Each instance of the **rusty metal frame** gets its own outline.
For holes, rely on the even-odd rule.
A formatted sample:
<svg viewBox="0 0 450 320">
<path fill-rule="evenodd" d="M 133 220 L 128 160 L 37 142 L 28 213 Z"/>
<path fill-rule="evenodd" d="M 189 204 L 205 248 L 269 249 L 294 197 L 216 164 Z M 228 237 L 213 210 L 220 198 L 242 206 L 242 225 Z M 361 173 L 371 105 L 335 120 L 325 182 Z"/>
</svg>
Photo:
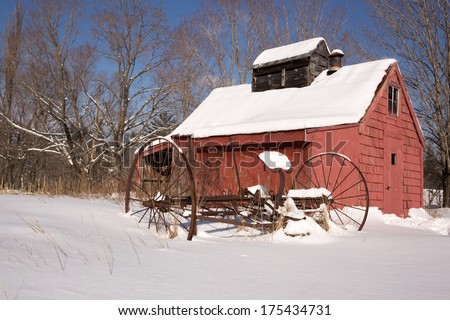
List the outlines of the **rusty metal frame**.
<svg viewBox="0 0 450 320">
<path fill-rule="evenodd" d="M 246 189 L 242 189 L 232 138 L 229 143 L 232 152 L 233 160 L 239 187 L 238 194 L 202 196 L 197 196 L 195 177 L 191 166 L 185 153 L 176 143 L 166 138 L 158 137 L 167 147 L 176 148 L 185 166 L 190 179 L 192 188 L 191 192 L 192 196 L 175 197 L 171 198 L 170 195 L 161 200 L 150 199 L 142 199 L 141 204 L 144 208 L 155 209 L 165 212 L 169 212 L 175 203 L 182 207 L 191 207 L 189 228 L 186 228 L 188 232 L 187 240 L 191 240 L 196 233 L 197 225 L 197 220 L 224 223 L 232 225 L 273 230 L 275 221 L 278 214 L 277 210 L 283 200 L 283 196 L 285 184 L 285 173 L 292 171 L 292 168 L 288 170 L 278 169 L 269 169 L 270 171 L 278 174 L 279 180 L 279 185 L 277 193 L 267 198 L 261 197 L 260 193 L 252 194 Z M 152 139 L 141 147 L 136 153 L 136 155 L 132 162 L 129 176 L 126 187 L 127 191 L 125 198 L 125 209 L 127 213 L 130 209 L 130 190 L 133 183 L 133 171 L 137 169 L 141 157 L 149 152 L 148 148 L 155 139 Z M 252 210 L 254 215 L 262 214 L 267 205 L 272 212 L 267 214 L 271 218 L 263 221 L 254 221 L 245 217 L 241 213 L 243 207 Z M 318 208 L 319 202 L 323 203 L 324 199 L 317 199 L 297 199 L 293 201 L 308 211 L 312 207 Z M 359 168 L 345 156 L 333 153 L 328 153 L 333 157 L 341 157 L 351 164 L 362 178 L 366 191 L 367 189 L 367 184 Z M 300 172 L 305 169 L 305 163 L 323 155 L 319 154 L 307 160 L 300 168 L 295 176 L 295 180 L 299 176 Z M 367 210 L 366 214 L 359 229 L 361 230 L 367 216 Z M 161 149 L 161 145 L 156 147 Z M 367 194 L 367 204 L 368 202 L 368 192 Z M 234 219 L 230 218 L 234 215 Z"/>
</svg>

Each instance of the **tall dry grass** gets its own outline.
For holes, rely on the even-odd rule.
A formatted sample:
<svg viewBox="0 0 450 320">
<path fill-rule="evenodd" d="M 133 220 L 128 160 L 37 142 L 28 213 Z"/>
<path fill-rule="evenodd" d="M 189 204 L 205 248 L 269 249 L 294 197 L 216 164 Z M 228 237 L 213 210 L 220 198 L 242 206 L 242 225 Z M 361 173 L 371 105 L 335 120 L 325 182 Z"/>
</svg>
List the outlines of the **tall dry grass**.
<svg viewBox="0 0 450 320">
<path fill-rule="evenodd" d="M 4 194 L 9 193 L 38 194 L 43 194 L 53 196 L 62 196 L 64 195 L 78 197 L 93 197 L 124 194 L 125 190 L 126 179 L 123 177 L 119 178 L 114 176 L 103 176 L 95 179 L 84 179 L 70 175 L 62 175 L 58 177 L 41 174 L 31 181 L 22 182 L 20 188 L 15 188 L 12 184 L 8 183 L 4 177 L 0 177 L 0 193 Z"/>
</svg>

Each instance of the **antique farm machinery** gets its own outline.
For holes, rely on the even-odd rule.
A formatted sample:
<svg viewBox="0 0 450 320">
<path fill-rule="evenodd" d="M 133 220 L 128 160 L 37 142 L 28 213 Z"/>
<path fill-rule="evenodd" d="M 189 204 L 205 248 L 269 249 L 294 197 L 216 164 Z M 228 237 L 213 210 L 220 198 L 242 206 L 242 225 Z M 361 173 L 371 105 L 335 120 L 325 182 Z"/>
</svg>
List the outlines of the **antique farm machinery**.
<svg viewBox="0 0 450 320">
<path fill-rule="evenodd" d="M 270 173 L 278 175 L 278 188 L 274 191 L 268 191 L 264 186 L 256 185 L 241 188 L 236 158 L 233 153 L 233 165 L 238 183 L 237 190 L 234 194 L 228 191 L 218 195 L 210 195 L 200 190 L 205 190 L 209 183 L 207 177 L 199 177 L 203 163 L 197 162 L 191 148 L 187 147 L 182 148 L 169 138 L 158 137 L 150 140 L 136 151 L 127 181 L 125 199 L 125 211 L 140 217 L 140 221 L 145 220 L 150 228 L 155 228 L 157 232 L 166 232 L 170 238 L 176 236 L 179 228 L 186 229 L 188 241 L 195 235 L 198 221 L 218 222 L 245 227 L 260 228 L 270 232 L 283 227 L 288 219 L 302 219 L 301 213 L 311 216 L 325 228 L 331 223 L 352 230 L 361 230 L 366 220 L 369 206 L 369 196 L 366 180 L 356 165 L 344 155 L 336 153 L 322 153 L 312 156 L 301 164 L 297 170 L 291 167 L 289 159 L 280 152 L 270 151 L 259 152 L 258 156 Z M 288 199 L 295 204 L 300 215 L 289 212 L 282 205 Z"/>
</svg>

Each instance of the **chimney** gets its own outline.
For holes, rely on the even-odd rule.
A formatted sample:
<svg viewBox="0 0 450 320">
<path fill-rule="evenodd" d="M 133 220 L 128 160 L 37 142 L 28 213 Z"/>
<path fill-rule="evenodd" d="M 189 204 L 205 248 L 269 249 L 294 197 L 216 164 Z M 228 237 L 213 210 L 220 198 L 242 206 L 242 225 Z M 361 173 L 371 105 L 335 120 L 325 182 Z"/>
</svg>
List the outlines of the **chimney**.
<svg viewBox="0 0 450 320">
<path fill-rule="evenodd" d="M 329 57 L 330 65 L 330 67 L 327 73 L 327 75 L 331 75 L 342 67 L 342 58 L 344 55 L 343 51 L 339 49 L 336 49 L 332 51 Z"/>
</svg>

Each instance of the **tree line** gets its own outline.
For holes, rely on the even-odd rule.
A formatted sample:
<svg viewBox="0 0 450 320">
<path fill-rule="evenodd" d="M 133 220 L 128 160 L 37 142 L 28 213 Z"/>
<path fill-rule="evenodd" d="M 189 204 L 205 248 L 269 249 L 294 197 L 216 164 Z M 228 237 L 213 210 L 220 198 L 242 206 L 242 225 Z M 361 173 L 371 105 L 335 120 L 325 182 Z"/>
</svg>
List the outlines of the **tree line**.
<svg viewBox="0 0 450 320">
<path fill-rule="evenodd" d="M 1 111 L 0 176 L 2 186 L 16 189 L 37 188 L 59 189 L 63 192 L 71 191 L 120 190 L 128 161 L 134 147 L 153 136 L 167 134 L 194 109 L 214 87 L 248 82 L 253 59 L 265 48 L 311 37 L 320 34 L 338 42 L 337 31 L 344 20 L 335 19 L 335 28 L 329 28 L 322 20 L 294 19 L 297 13 L 305 14 L 301 7 L 294 7 L 295 1 L 204 1 L 196 14 L 181 21 L 179 27 L 170 29 L 162 9 L 145 0 L 107 0 L 95 1 L 95 7 L 89 7 L 77 0 L 35 0 L 27 8 L 19 2 L 2 35 L 0 82 Z M 319 15 L 334 9 L 327 1 L 318 1 L 313 5 L 307 1 L 310 12 Z"/>
<path fill-rule="evenodd" d="M 373 23 L 366 33 L 347 22 L 352 7 L 345 6 L 345 1 L 317 0 L 221 0 L 203 1 L 194 13 L 184 18 L 174 27 L 169 25 L 165 11 L 154 2 L 145 0 L 97 0 L 91 4 L 78 0 L 35 0 L 25 7 L 20 0 L 1 34 L 0 53 L 0 187 L 57 193 L 100 192 L 113 192 L 121 190 L 133 149 L 152 136 L 168 134 L 193 111 L 213 88 L 251 82 L 251 62 L 265 49 L 320 36 L 324 37 L 331 49 L 340 47 L 354 63 L 378 56 L 390 56 L 398 59 L 418 112 L 428 143 L 428 161 L 433 182 L 450 195 L 449 126 L 448 116 L 449 100 L 449 43 L 448 0 L 424 0 L 366 1 Z M 371 49 L 371 44 L 377 44 L 376 50 Z"/>
</svg>

